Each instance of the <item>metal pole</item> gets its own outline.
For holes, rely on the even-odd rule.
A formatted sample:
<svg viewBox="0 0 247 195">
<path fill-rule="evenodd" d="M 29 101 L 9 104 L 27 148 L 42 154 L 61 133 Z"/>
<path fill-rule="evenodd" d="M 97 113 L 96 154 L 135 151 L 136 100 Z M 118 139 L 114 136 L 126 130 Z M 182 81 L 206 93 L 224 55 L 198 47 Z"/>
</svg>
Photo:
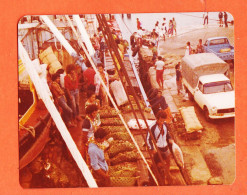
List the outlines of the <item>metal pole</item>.
<svg viewBox="0 0 247 195">
<path fill-rule="evenodd" d="M 79 16 L 80 15 L 73 15 L 73 19 L 76 23 L 80 33 L 82 39 L 85 43 L 87 48 L 90 55 L 91 56 L 93 56 L 95 53 L 95 51 L 92 45 L 89 37 L 86 30 L 85 29 L 84 25 L 83 25 L 81 20 Z"/>
</svg>

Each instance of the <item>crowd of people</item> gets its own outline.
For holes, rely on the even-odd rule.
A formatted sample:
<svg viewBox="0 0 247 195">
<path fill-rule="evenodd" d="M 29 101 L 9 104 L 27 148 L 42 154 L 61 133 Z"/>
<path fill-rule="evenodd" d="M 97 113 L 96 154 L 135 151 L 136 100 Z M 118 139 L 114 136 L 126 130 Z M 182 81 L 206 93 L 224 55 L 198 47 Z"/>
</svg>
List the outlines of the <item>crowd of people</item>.
<svg viewBox="0 0 247 195">
<path fill-rule="evenodd" d="M 186 44 L 185 56 L 188 55 L 200 53 L 204 53 L 204 48 L 202 43 L 202 39 L 199 39 L 196 48 L 193 49 L 191 46 L 191 44 L 192 43 L 188 42 Z"/>
<path fill-rule="evenodd" d="M 228 25 L 228 14 L 225 12 L 220 12 L 218 13 L 219 23 L 219 27 L 223 27 L 224 24 L 227 29 Z M 209 17 L 208 11 L 207 13 L 206 11 L 203 15 L 203 25 L 208 25 Z"/>
<path fill-rule="evenodd" d="M 91 167 L 93 175 L 99 186 L 110 186 L 110 178 L 108 174 L 108 165 L 104 156 L 106 131 L 101 128 L 101 121 L 99 111 L 100 107 L 109 105 L 108 96 L 106 90 L 109 90 L 109 83 L 117 79 L 118 81 L 118 75 L 116 71 L 113 75 L 109 75 L 104 68 L 105 66 L 104 53 L 107 48 L 105 44 L 105 41 L 101 33 L 94 35 L 91 39 L 95 52 L 94 61 L 97 66 L 98 75 L 92 67 L 91 63 L 87 60 L 83 62 L 87 68 L 82 73 L 82 68 L 75 63 L 67 65 L 64 74 L 64 70 L 60 70 L 53 75 L 48 75 L 49 78 L 48 81 L 53 97 L 55 105 L 61 113 L 62 118 L 68 128 L 72 128 L 74 127 L 81 128 L 82 134 L 82 138 L 81 153 L 83 157 Z M 172 140 L 169 135 L 168 128 L 169 124 L 172 122 L 172 115 L 161 90 L 157 89 L 149 95 L 149 100 L 152 108 L 157 119 L 154 125 L 149 126 L 153 131 L 157 146 L 163 157 L 166 162 L 165 169 L 169 174 L 170 155 L 167 149 L 169 144 L 172 144 Z M 154 60 L 157 72 L 157 81 L 161 89 L 163 89 L 163 73 L 165 65 L 162 57 L 158 56 L 156 43 L 152 43 L 153 59 Z M 128 47 L 125 41 L 121 39 L 114 29 L 112 32 L 113 37 L 118 47 L 120 54 L 124 54 Z M 84 105 L 80 105 L 79 97 L 81 76 L 83 78 L 87 99 Z M 137 37 L 135 32 L 130 41 L 133 52 L 137 52 L 136 48 L 142 44 L 142 37 L 138 36 Z M 85 110 L 85 117 L 83 120 L 80 115 L 80 106 L 84 106 Z M 169 27 L 166 31 L 171 34 L 176 31 L 176 27 L 174 25 Z M 158 164 L 161 160 L 159 158 L 157 153 L 152 152 Z M 150 149 L 153 151 L 149 133 L 147 139 Z M 150 34 L 155 38 L 160 35 L 155 30 Z M 103 80 L 106 88 L 102 86 L 101 80 Z M 141 24 L 139 24 L 139 30 L 142 29 Z M 118 69 L 121 69 L 119 65 Z"/>
<path fill-rule="evenodd" d="M 67 65 L 65 69 L 59 69 L 56 73 L 52 75 L 48 73 L 47 76 L 47 81 L 51 91 L 55 105 L 60 113 L 65 125 L 69 128 L 81 128 L 82 134 L 81 154 L 93 170 L 92 172 L 99 186 L 109 186 L 109 175 L 107 174 L 108 168 L 107 164 L 104 158 L 104 146 L 101 144 L 103 139 L 106 134 L 104 130 L 100 127 L 101 121 L 99 112 L 100 108 L 109 106 L 109 99 L 106 91 L 109 91 L 109 84 L 114 81 L 120 79 L 116 70 L 113 74 L 108 74 L 105 70 L 105 53 L 107 49 L 104 38 L 101 31 L 100 31 L 91 38 L 92 45 L 95 51 L 95 54 L 92 59 L 98 70 L 98 75 L 94 70 L 90 61 L 85 59 L 83 63 L 86 68 L 83 70 L 81 65 L 77 63 L 77 58 L 73 56 L 74 58 L 74 63 Z M 117 33 L 113 28 L 112 34 L 116 44 L 117 44 L 120 55 L 123 56 L 127 49 L 128 45 Z M 82 89 L 87 93 L 87 98 L 84 105 L 81 105 L 79 99 L 79 93 Z M 84 106 L 85 110 L 85 119 L 81 118 L 80 108 Z M 121 70 L 119 62 L 116 67 Z M 102 79 L 106 87 L 106 89 L 101 82 L 101 81 Z"/>
<path fill-rule="evenodd" d="M 105 134 L 105 133 L 100 127 L 101 122 L 100 118 L 99 109 L 103 106 L 108 105 L 108 97 L 105 92 L 105 89 L 101 85 L 98 76 L 92 68 L 89 62 L 85 62 L 88 68 L 83 72 L 84 80 L 86 87 L 87 99 L 84 106 L 85 108 L 85 117 L 86 118 L 82 119 L 79 112 L 80 108 L 79 97 L 79 77 L 77 71 L 77 65 L 73 64 L 67 65 L 66 70 L 66 74 L 64 77 L 61 77 L 61 71 L 56 73 L 51 76 L 51 80 L 49 85 L 53 96 L 54 102 L 57 108 L 60 112 L 63 120 L 65 124 L 68 128 L 75 128 L 73 127 L 81 128 L 82 132 L 82 139 L 81 152 L 84 159 L 87 159 L 88 163 L 91 165 L 95 178 L 99 180 L 99 185 L 105 186 L 109 184 L 109 177 L 107 174 L 108 167 L 106 162 L 104 161 L 104 157 L 102 147 L 100 144 Z M 97 65 L 100 76 L 106 85 L 109 80 L 109 75 L 104 71 L 102 63 Z M 63 78 L 63 83 L 61 80 Z M 108 184 L 105 182 L 108 181 Z M 102 180 L 98 179 L 101 178 Z"/>
<path fill-rule="evenodd" d="M 142 23 L 140 22 L 139 18 L 135 19 L 137 20 L 137 32 L 134 33 L 136 33 L 138 37 L 142 38 L 144 36 L 149 37 L 153 40 L 150 40 L 156 44 L 157 40 L 157 39 L 161 39 L 165 40 L 167 38 L 165 37 L 170 37 L 177 34 L 177 26 L 175 18 L 173 17 L 170 21 L 169 19 L 169 24 L 166 19 L 167 18 L 163 18 L 161 23 L 158 21 L 156 21 L 155 25 L 151 33 L 146 30 L 142 27 Z"/>
</svg>

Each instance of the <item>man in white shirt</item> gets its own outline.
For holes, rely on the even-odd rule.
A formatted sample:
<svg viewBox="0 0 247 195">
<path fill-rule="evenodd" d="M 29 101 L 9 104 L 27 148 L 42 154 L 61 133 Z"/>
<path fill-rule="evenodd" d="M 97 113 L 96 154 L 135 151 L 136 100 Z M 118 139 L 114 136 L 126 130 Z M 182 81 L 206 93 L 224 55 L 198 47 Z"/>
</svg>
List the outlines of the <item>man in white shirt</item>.
<svg viewBox="0 0 247 195">
<path fill-rule="evenodd" d="M 158 59 L 155 64 L 156 72 L 156 80 L 160 88 L 163 89 L 163 74 L 164 70 L 165 62 L 163 61 L 161 56 L 158 56 Z"/>
</svg>

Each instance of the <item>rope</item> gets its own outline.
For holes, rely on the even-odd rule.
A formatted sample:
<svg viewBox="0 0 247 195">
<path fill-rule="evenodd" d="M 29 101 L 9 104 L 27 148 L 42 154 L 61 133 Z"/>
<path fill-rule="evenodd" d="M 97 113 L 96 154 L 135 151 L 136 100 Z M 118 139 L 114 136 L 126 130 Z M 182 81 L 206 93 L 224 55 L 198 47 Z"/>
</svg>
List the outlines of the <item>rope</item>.
<svg viewBox="0 0 247 195">
<path fill-rule="evenodd" d="M 59 49 L 58 50 L 57 45 L 56 36 L 54 36 L 55 49 L 56 47 L 57 51 L 60 51 L 58 52 L 62 51 L 62 47 L 63 47 L 61 43 L 61 48 Z"/>
<path fill-rule="evenodd" d="M 157 185 L 158 185 L 158 183 L 154 175 L 145 158 L 138 145 L 135 140 L 135 139 L 129 129 L 128 126 L 124 120 L 124 119 L 120 112 L 109 91 L 104 82 L 100 76 L 100 75 L 92 59 L 88 53 L 87 50 L 79 38 L 79 43 L 83 49 L 86 55 L 92 66 L 99 78 L 102 85 L 106 92 L 114 107 L 118 113 L 119 116 L 124 125 L 132 140 L 137 149 L 143 160 L 147 166 L 148 169 L 153 178 Z M 78 35 L 69 17 L 67 15 L 65 16 L 68 21 L 70 25 L 73 30 L 74 34 L 75 33 L 77 37 Z"/>
<path fill-rule="evenodd" d="M 21 124 L 18 125 L 22 128 L 20 129 L 25 129 L 26 130 L 30 133 L 31 133 L 32 136 L 35 137 L 35 128 L 31 126 L 27 127 L 26 127 Z"/>
</svg>

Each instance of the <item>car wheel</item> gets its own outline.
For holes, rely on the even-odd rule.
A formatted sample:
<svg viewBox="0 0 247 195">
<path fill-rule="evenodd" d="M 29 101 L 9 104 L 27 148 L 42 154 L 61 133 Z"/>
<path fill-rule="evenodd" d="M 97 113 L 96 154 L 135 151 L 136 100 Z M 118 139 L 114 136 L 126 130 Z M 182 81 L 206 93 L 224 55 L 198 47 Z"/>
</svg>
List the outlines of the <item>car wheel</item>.
<svg viewBox="0 0 247 195">
<path fill-rule="evenodd" d="M 206 121 L 210 122 L 211 120 L 211 118 L 209 116 L 209 112 L 207 107 L 204 107 L 204 111 L 203 109 L 204 113 L 204 114 Z"/>
</svg>

